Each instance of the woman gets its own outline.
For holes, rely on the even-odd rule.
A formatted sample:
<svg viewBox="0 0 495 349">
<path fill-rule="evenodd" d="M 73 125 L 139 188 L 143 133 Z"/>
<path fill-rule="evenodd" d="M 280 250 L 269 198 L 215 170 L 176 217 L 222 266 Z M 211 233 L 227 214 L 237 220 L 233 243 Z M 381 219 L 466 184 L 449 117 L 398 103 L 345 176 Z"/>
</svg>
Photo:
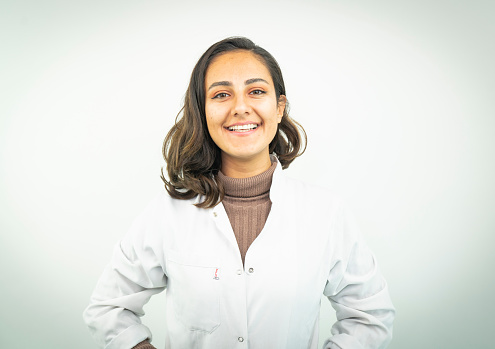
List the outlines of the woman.
<svg viewBox="0 0 495 349">
<path fill-rule="evenodd" d="M 116 247 L 111 262 L 100 279 L 84 317 L 98 343 L 107 349 L 150 348 L 151 333 L 140 321 L 144 305 L 152 295 L 167 289 L 165 321 L 166 329 L 166 348 L 230 349 L 235 348 L 316 348 L 318 343 L 318 323 L 321 295 L 327 295 L 337 313 L 337 322 L 332 329 L 333 336 L 325 342 L 324 348 L 385 348 L 391 338 L 394 313 L 385 282 L 378 270 L 373 256 L 360 237 L 356 227 L 343 206 L 324 189 L 287 178 L 281 172 L 304 151 L 303 129 L 289 117 L 284 82 L 278 64 L 269 53 L 245 38 L 228 38 L 211 46 L 202 56 L 194 68 L 186 95 L 182 118 L 178 120 L 165 139 L 163 151 L 167 164 L 168 180 L 162 175 L 166 188 L 135 221 L 128 233 Z"/>
</svg>

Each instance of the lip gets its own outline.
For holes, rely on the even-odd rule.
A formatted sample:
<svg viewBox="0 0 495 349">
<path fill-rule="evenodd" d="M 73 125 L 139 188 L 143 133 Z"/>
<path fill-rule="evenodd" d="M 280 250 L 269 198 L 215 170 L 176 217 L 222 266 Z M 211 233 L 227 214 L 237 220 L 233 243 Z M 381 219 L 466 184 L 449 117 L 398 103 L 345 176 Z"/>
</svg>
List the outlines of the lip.
<svg viewBox="0 0 495 349">
<path fill-rule="evenodd" d="M 229 125 L 224 127 L 224 130 L 229 134 L 242 137 L 244 136 L 248 136 L 256 132 L 260 128 L 261 124 L 258 122 L 247 121 L 245 122 L 240 122 Z M 249 131 L 238 131 L 232 130 L 234 131 L 229 130 L 229 127 L 246 125 L 247 124 L 254 124 L 258 126 L 256 128 Z"/>
<path fill-rule="evenodd" d="M 257 125 L 258 128 L 261 124 L 257 122 L 251 121 L 248 121 L 244 122 L 238 122 L 224 127 L 227 129 L 230 127 L 236 126 L 240 126 L 248 124 L 253 124 Z"/>
</svg>

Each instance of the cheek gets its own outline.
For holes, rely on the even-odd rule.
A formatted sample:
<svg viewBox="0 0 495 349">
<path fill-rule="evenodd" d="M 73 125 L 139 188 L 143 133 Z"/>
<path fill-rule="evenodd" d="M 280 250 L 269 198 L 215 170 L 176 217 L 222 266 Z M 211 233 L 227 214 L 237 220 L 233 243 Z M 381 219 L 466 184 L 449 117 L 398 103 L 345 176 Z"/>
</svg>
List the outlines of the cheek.
<svg viewBox="0 0 495 349">
<path fill-rule="evenodd" d="M 207 123 L 216 124 L 220 123 L 222 121 L 223 117 L 222 118 L 223 113 L 221 108 L 213 106 L 207 106 L 209 105 L 205 106 L 205 112 Z"/>
<path fill-rule="evenodd" d="M 209 134 L 212 139 L 216 139 L 216 135 L 218 132 L 218 126 L 213 122 L 215 121 L 211 120 L 207 115 L 206 122 L 207 120 L 207 129 Z"/>
<path fill-rule="evenodd" d="M 270 105 L 265 107 L 263 111 L 263 115 L 265 115 L 265 122 L 269 123 L 270 124 L 278 124 L 280 121 L 279 113 L 279 109 L 271 104 Z"/>
<path fill-rule="evenodd" d="M 214 142 L 218 147 L 218 143 L 222 136 L 223 125 L 222 122 L 222 118 L 208 110 L 204 110 L 206 111 L 206 119 L 207 129 L 210 136 Z"/>
<path fill-rule="evenodd" d="M 207 125 L 209 129 L 215 124 L 215 114 L 212 108 L 205 107 L 205 112 Z"/>
</svg>

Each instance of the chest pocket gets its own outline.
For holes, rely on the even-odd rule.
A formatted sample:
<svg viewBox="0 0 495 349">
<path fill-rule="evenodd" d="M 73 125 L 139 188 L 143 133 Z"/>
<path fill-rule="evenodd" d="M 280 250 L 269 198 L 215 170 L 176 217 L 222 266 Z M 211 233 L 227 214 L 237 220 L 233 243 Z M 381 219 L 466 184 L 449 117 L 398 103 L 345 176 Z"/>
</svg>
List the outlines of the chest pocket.
<svg viewBox="0 0 495 349">
<path fill-rule="evenodd" d="M 214 256 L 185 255 L 172 251 L 168 251 L 167 264 L 168 283 L 167 294 L 173 305 L 176 317 L 187 329 L 210 332 L 214 331 L 220 324 L 220 278 L 219 259 Z"/>
</svg>

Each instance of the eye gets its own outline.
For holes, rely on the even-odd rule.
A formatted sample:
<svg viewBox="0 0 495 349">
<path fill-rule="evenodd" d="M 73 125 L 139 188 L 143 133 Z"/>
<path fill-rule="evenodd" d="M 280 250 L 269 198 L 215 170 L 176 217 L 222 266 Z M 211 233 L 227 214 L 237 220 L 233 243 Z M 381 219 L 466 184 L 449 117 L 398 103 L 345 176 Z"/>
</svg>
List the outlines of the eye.
<svg viewBox="0 0 495 349">
<path fill-rule="evenodd" d="M 223 92 L 217 94 L 213 97 L 211 98 L 213 99 L 219 99 L 228 97 L 228 94 Z"/>
<path fill-rule="evenodd" d="M 266 93 L 266 91 L 258 89 L 256 89 L 252 91 L 251 90 L 250 94 L 257 95 L 267 94 Z"/>
</svg>

